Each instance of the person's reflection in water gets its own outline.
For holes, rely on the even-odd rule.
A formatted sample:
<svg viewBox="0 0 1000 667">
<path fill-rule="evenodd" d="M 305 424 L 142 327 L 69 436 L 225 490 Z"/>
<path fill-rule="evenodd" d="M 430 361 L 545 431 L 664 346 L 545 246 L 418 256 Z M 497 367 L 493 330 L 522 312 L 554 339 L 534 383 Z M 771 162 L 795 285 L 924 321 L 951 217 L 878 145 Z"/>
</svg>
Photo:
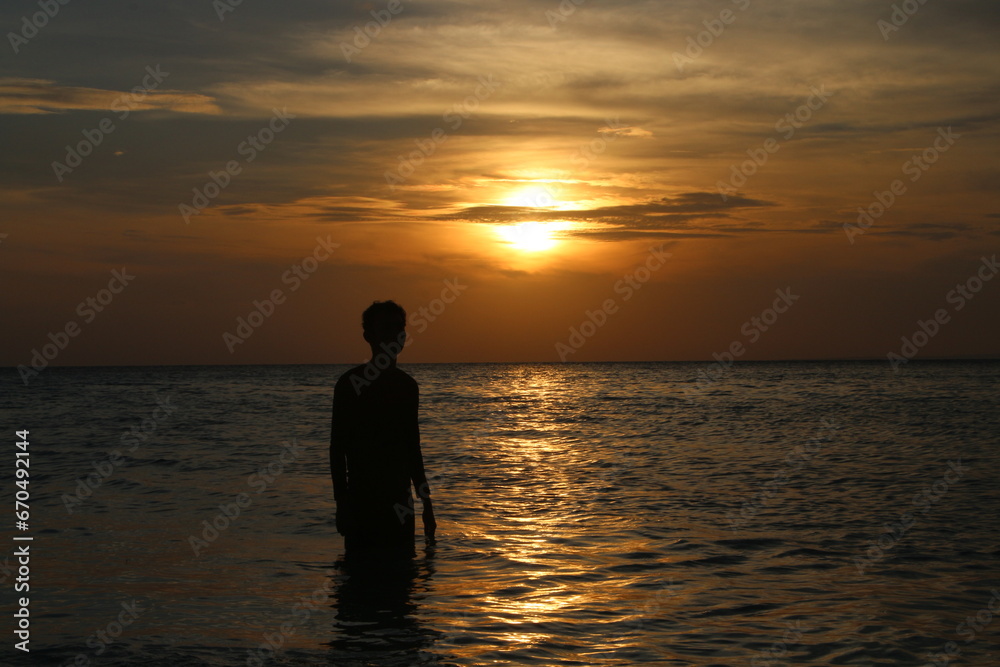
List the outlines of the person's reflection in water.
<svg viewBox="0 0 1000 667">
<path fill-rule="evenodd" d="M 398 304 L 390 301 L 373 303 L 362 316 L 364 337 L 373 351 L 371 360 L 344 373 L 335 385 L 330 446 L 331 471 L 336 508 L 336 530 L 344 536 L 345 554 L 335 570 L 338 637 L 331 643 L 332 649 L 362 658 L 367 665 L 373 657 L 388 660 L 405 658 L 407 665 L 430 657 L 419 650 L 432 641 L 416 620 L 413 594 L 416 577 L 426 578 L 430 572 L 436 526 L 419 440 L 417 382 L 396 366 L 396 358 L 405 343 L 406 312 Z M 411 483 L 422 501 L 427 558 L 414 563 L 415 521 Z"/>
<path fill-rule="evenodd" d="M 426 558 L 362 561 L 345 557 L 337 562 L 334 569 L 333 601 L 336 611 L 334 638 L 330 643 L 329 665 L 365 665 L 403 666 L 453 664 L 443 661 L 433 648 L 437 633 L 419 621 L 419 600 L 427 595 L 427 582 L 433 573 L 433 546 L 427 545 Z"/>
<path fill-rule="evenodd" d="M 406 342 L 406 312 L 394 301 L 374 302 L 362 315 L 364 338 L 371 346 L 372 358 L 368 363 L 350 369 L 339 378 L 334 391 L 330 452 L 331 471 L 336 508 L 336 528 L 343 537 L 348 561 L 414 557 L 414 509 L 411 482 L 422 500 L 424 533 L 429 544 L 434 542 L 436 526 L 420 445 L 418 421 L 418 387 L 415 380 L 396 366 L 396 358 Z"/>
</svg>

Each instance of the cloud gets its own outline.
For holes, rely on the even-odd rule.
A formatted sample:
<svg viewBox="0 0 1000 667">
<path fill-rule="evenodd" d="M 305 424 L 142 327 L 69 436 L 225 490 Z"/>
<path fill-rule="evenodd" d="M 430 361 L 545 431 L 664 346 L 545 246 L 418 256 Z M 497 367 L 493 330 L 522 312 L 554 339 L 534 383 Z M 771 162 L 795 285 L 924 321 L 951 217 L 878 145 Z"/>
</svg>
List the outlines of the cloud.
<svg viewBox="0 0 1000 667">
<path fill-rule="evenodd" d="M 725 221 L 731 219 L 733 211 L 776 206 L 773 202 L 742 197 L 730 197 L 725 203 L 713 192 L 687 192 L 673 196 L 626 204 L 582 209 L 561 210 L 518 206 L 471 206 L 444 216 L 445 219 L 488 224 L 515 224 L 532 221 L 545 222 L 556 221 L 577 223 L 572 228 L 558 233 L 563 236 L 605 241 L 622 241 L 643 238 L 707 238 L 770 230 L 764 225 L 732 224 L 708 221 Z"/>
<path fill-rule="evenodd" d="M 170 90 L 147 90 L 140 88 L 136 91 L 125 92 L 85 87 L 63 86 L 51 80 L 7 77 L 0 79 L 0 114 L 48 114 L 72 111 L 97 110 L 151 110 L 156 109 L 184 113 L 207 114 L 218 114 L 222 112 L 212 98 L 201 94 Z"/>
</svg>

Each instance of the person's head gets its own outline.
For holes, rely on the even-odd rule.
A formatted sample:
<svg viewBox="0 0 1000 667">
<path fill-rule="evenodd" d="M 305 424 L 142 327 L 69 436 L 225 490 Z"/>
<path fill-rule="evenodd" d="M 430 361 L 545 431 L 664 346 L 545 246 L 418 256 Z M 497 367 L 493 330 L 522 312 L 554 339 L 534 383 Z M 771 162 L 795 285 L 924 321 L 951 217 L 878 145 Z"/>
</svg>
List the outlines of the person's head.
<svg viewBox="0 0 1000 667">
<path fill-rule="evenodd" d="M 372 347 L 373 353 L 382 352 L 390 353 L 394 359 L 405 343 L 406 312 L 401 306 L 391 300 L 373 302 L 364 312 L 362 316 L 362 322 L 364 338 Z"/>
</svg>

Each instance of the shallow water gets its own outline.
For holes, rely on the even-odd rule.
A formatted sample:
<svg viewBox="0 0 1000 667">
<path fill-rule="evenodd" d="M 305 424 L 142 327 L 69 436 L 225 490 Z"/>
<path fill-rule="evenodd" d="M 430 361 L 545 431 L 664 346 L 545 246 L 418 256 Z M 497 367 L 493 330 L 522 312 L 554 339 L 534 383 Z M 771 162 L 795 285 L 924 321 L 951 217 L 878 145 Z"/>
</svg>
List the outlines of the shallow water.
<svg viewBox="0 0 1000 667">
<path fill-rule="evenodd" d="M 1000 665 L 1000 623 L 988 606 L 1000 582 L 1000 450 L 1000 363 L 912 363 L 895 375 L 885 363 L 747 363 L 719 372 L 715 382 L 697 381 L 708 364 L 643 364 L 471 364 L 401 365 L 421 384 L 421 434 L 439 524 L 437 545 L 427 548 L 418 533 L 418 557 L 411 568 L 374 574 L 342 567 L 342 538 L 334 532 L 327 448 L 332 385 L 346 366 L 305 366 L 48 369 L 26 389 L 8 369 L 1 387 L 6 428 L 32 431 L 32 664 L 387 665 L 443 664 L 676 665 L 923 665 L 954 641 L 955 664 Z M 76 495 L 77 480 L 91 475 L 97 489 Z M 25 664 L 6 641 L 0 658 Z M 122 438 L 145 420 L 145 440 Z M 106 477 L 109 453 L 115 449 L 124 457 Z M 13 486 L 4 484 L 4 502 L 12 506 Z M 282 464 L 282 442 L 295 443 Z M 175 409 L 156 412 L 158 399 Z"/>
</svg>

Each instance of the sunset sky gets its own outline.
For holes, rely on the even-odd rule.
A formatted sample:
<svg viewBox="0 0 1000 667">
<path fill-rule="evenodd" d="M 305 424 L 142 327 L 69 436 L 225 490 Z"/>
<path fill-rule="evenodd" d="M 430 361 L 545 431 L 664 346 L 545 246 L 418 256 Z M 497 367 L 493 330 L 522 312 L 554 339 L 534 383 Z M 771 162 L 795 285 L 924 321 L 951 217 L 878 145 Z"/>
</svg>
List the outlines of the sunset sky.
<svg viewBox="0 0 1000 667">
<path fill-rule="evenodd" d="M 912 0 L 895 13 L 889 0 L 559 1 L 378 0 L 374 2 L 71 1 L 44 15 L 37 1 L 11 0 L 0 11 L 5 40 L 0 50 L 0 273 L 3 283 L 2 364 L 30 366 L 33 354 L 71 329 L 50 365 L 361 362 L 369 355 L 360 330 L 360 312 L 375 299 L 395 299 L 409 311 L 412 342 L 400 361 L 709 360 L 740 342 L 744 359 L 885 358 L 939 314 L 915 357 L 1000 356 L 1000 281 L 990 260 L 1000 252 L 1000 41 L 1000 4 L 984 1 Z M 241 343 L 225 337 L 277 290 L 281 296 Z M 876 214 L 859 228 L 859 206 Z"/>
</svg>

